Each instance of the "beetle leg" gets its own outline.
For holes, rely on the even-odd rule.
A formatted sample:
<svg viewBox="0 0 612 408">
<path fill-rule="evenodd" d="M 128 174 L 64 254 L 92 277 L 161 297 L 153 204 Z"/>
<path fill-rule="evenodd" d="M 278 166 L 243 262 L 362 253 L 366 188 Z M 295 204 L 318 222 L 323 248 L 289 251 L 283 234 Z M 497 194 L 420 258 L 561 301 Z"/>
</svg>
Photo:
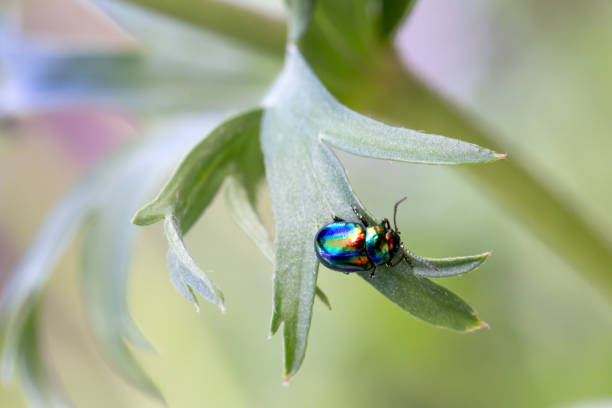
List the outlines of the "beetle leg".
<svg viewBox="0 0 612 408">
<path fill-rule="evenodd" d="M 335 216 L 332 216 L 333 221 L 337 222 L 341 221 L 345 221 L 345 220 L 339 217 L 334 215 Z"/>
<path fill-rule="evenodd" d="M 373 268 L 373 269 L 369 276 L 370 279 L 373 279 L 375 275 L 376 269 L 377 268 Z"/>
<path fill-rule="evenodd" d="M 353 212 L 354 212 L 361 222 L 365 227 L 368 227 L 369 225 L 367 221 L 363 215 L 360 214 L 358 209 L 356 206 L 352 206 Z"/>
<path fill-rule="evenodd" d="M 404 256 L 403 259 L 406 260 L 407 263 L 412 267 L 414 267 L 414 265 L 410 258 L 406 256 Z"/>
</svg>

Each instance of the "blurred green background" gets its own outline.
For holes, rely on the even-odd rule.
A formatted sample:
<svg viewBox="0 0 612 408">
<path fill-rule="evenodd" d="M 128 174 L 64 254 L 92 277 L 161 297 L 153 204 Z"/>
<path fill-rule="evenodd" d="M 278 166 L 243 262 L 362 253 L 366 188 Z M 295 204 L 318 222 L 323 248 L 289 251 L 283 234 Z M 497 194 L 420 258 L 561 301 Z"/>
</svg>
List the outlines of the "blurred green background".
<svg viewBox="0 0 612 408">
<path fill-rule="evenodd" d="M 320 269 L 319 284 L 331 299 L 332 312 L 316 301 L 307 355 L 301 370 L 288 387 L 281 386 L 281 336 L 267 340 L 272 304 L 271 265 L 232 221 L 219 197 L 186 238 L 198 261 L 224 290 L 228 312 L 223 315 L 206 303 L 198 315 L 170 284 L 165 261 L 166 246 L 159 225 L 142 230 L 134 255 L 129 300 L 136 321 L 157 352 L 134 351 L 172 407 L 220 406 L 235 407 L 359 407 L 382 406 L 437 407 L 574 407 L 596 402 L 601 406 L 612 406 L 612 313 L 611 302 L 537 239 L 475 184 L 450 167 L 417 166 L 358 158 L 338 152 L 358 196 L 374 214 L 390 217 L 394 201 L 406 194 L 410 199 L 399 212 L 399 226 L 406 244 L 419 255 L 437 257 L 471 254 L 492 250 L 494 255 L 476 272 L 440 282 L 468 300 L 491 329 L 461 335 L 416 321 L 355 277 Z M 509 160 L 518 160 L 580 212 L 608 240 L 612 239 L 612 167 L 609 156 L 612 149 L 612 3 L 606 0 L 582 2 L 551 1 L 420 0 L 398 34 L 395 46 L 415 71 L 508 145 Z M 92 164 L 123 143 L 136 138 L 137 118 L 89 107 L 76 111 L 64 109 L 22 116 L 4 125 L 0 141 L 0 277 L 4 282 L 52 205 Z M 43 345 L 48 364 L 77 407 L 155 407 L 160 405 L 126 384 L 108 365 L 89 328 L 80 290 L 81 242 L 79 238 L 53 273 L 44 301 Z M 57 35 L 66 24 L 51 25 L 54 18 L 67 19 L 55 6 L 76 13 L 68 0 L 28 2 L 33 11 L 25 27 L 54 40 L 77 37 L 81 31 Z M 18 387 L 0 388 L 0 407 L 25 407 Z M 258 11 L 282 18 L 282 5 L 270 0 Z M 122 37 L 113 47 L 132 41 Z"/>
</svg>

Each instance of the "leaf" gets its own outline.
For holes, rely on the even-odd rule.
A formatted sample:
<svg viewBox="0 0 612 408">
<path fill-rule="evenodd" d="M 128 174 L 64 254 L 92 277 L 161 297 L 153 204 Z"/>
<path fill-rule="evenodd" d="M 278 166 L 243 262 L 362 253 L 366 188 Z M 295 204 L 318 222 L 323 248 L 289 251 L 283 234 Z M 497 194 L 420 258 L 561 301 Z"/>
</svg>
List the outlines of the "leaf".
<svg viewBox="0 0 612 408">
<path fill-rule="evenodd" d="M 10 317 L 26 306 L 28 302 L 39 294 L 47 280 L 52 269 L 74 237 L 79 226 L 94 203 L 95 195 L 91 187 L 91 178 L 87 178 L 72 189 L 50 212 L 28 250 L 13 272 L 0 297 L 0 324 L 4 325 Z"/>
<path fill-rule="evenodd" d="M 471 256 L 448 258 L 423 258 L 428 262 L 437 268 L 439 271 L 433 270 L 421 262 L 417 259 L 413 258 L 410 260 L 413 264 L 412 270 L 415 275 L 433 278 L 437 278 L 461 275 L 471 271 L 478 267 L 491 255 L 490 251 L 482 254 Z"/>
<path fill-rule="evenodd" d="M 3 354 L 3 361 L 14 359 L 17 366 L 17 371 L 25 391 L 25 395 L 28 406 L 35 408 L 66 408 L 70 406 L 60 391 L 54 377 L 47 372 L 41 353 L 38 324 L 40 309 L 39 298 L 30 304 L 23 310 L 24 314 L 20 319 L 19 328 L 8 340 L 4 347 Z M 7 353 L 15 353 L 11 356 L 7 356 Z"/>
<path fill-rule="evenodd" d="M 259 217 L 248 196 L 248 192 L 245 186 L 234 177 L 231 176 L 227 178 L 225 186 L 225 195 L 227 206 L 232 217 L 237 224 L 258 247 L 263 254 L 270 262 L 274 263 L 274 251 L 270 235 L 263 225 Z"/>
<path fill-rule="evenodd" d="M 327 296 L 319 287 L 320 286 L 316 286 L 315 290 L 315 294 L 328 309 L 330 310 L 332 309 L 331 304 Z"/>
<path fill-rule="evenodd" d="M 346 19 L 336 17 L 351 15 L 343 5 L 344 1 L 319 2 L 309 28 L 299 43 L 302 52 L 322 81 L 342 102 L 360 111 L 416 128 L 428 129 L 451 134 L 462 140 L 506 150 L 508 146 L 500 145 L 495 134 L 479 125 L 476 120 L 448 101 L 410 71 L 410 67 L 405 68 L 389 42 L 369 42 L 369 51 L 363 56 L 357 56 L 350 50 L 348 37 L 357 37 L 368 31 L 355 24 L 361 33 L 346 25 L 340 29 L 333 23 Z M 548 245 L 606 293 L 612 293 L 612 280 L 609 273 L 609 266 L 612 262 L 612 252 L 608 241 L 585 215 L 586 211 L 568 205 L 565 200 L 541 182 L 533 172 L 517 161 L 505 161 L 483 171 L 468 167 L 458 171 L 465 171 L 466 176 L 473 178 L 481 189 L 497 200 L 499 204 Z M 275 54 L 282 53 L 283 22 L 223 4 L 223 20 L 217 19 L 217 2 L 194 3 L 189 0 L 178 0 L 170 4 L 163 0 L 133 0 L 187 22 L 233 36 L 248 46 Z M 245 20 L 253 27 L 266 27 L 265 31 L 236 30 L 236 26 L 244 25 Z M 339 10 L 333 13 L 321 9 L 322 4 Z"/>
<path fill-rule="evenodd" d="M 415 317 L 436 326 L 461 331 L 473 331 L 487 326 L 487 324 L 479 319 L 473 309 L 455 294 L 425 278 L 414 275 L 411 268 L 406 263 L 401 263 L 376 275 L 374 279 L 369 278 L 370 271 L 359 272 L 360 276 L 390 300 Z"/>
<path fill-rule="evenodd" d="M 196 141 L 202 131 L 213 126 L 216 117 L 207 116 L 194 118 L 181 117 L 178 123 L 170 120 L 148 124 L 144 132 L 150 135 L 148 139 L 134 144 L 126 148 L 103 166 L 104 170 L 99 172 L 93 187 L 99 193 L 89 219 L 83 254 L 83 282 L 87 308 L 96 333 L 112 363 L 127 380 L 141 390 L 159 400 L 164 400 L 160 392 L 137 362 L 129 348 L 128 342 L 150 351 L 151 346 L 137 327 L 130 315 L 127 303 L 127 291 L 130 266 L 130 258 L 135 238 L 136 228 L 130 222 L 131 217 L 151 191 L 158 185 L 174 164 Z M 166 137 L 171 131 L 173 138 Z"/>
<path fill-rule="evenodd" d="M 162 190 L 156 199 L 137 212 L 132 221 L 137 225 L 148 225 L 156 222 L 171 215 L 175 218 L 181 233 L 186 233 L 212 200 L 224 179 L 236 169 L 236 156 L 242 151 L 243 143 L 250 138 L 256 137 L 259 130 L 259 124 L 262 112 L 259 108 L 230 119 L 216 128 L 195 147 L 182 162 L 170 180 Z"/>
<path fill-rule="evenodd" d="M 89 220 L 84 249 L 84 286 L 87 310 L 91 317 L 95 333 L 114 365 L 125 378 L 144 391 L 163 400 L 155 386 L 137 363 L 128 347 L 127 341 L 146 348 L 148 343 L 134 323 L 129 313 L 126 300 L 130 254 L 133 242 L 134 228 L 129 222 L 131 215 L 142 199 L 185 151 L 192 146 L 203 131 L 217 120 L 214 116 L 191 118 L 183 116 L 178 123 L 168 120 L 151 125 L 146 131 L 151 137 L 127 147 L 107 160 L 92 171 L 65 196 L 50 213 L 31 246 L 12 275 L 2 294 L 0 302 L 0 325 L 4 328 L 3 376 L 6 381 L 11 376 L 17 355 L 10 344 L 20 344 L 21 327 L 33 305 L 37 303 L 49 275 L 84 220 Z M 26 393 L 36 399 L 38 394 L 46 392 L 29 386 L 44 385 L 41 378 L 25 378 L 29 372 L 42 376 L 42 370 L 21 372 L 22 383 L 27 386 Z M 37 349 L 32 359 L 42 352 Z M 167 133 L 172 133 L 174 138 L 168 138 Z"/>
<path fill-rule="evenodd" d="M 214 32 L 255 49 L 258 54 L 278 56 L 280 61 L 287 36 L 284 22 L 280 19 L 272 17 L 266 13 L 251 11 L 247 8 L 228 2 L 210 1 L 174 0 L 170 2 L 166 0 L 127 0 L 127 2 L 137 4 L 142 7 L 169 16 L 174 20 L 185 22 L 188 26 L 202 27 L 209 31 Z M 257 39 L 256 44 L 253 44 L 253 39 Z"/>
<path fill-rule="evenodd" d="M 183 283 L 176 288 L 199 309 L 197 301 L 192 292 L 193 291 L 212 303 L 217 304 L 223 313 L 225 310 L 223 303 L 224 300 L 223 295 L 215 283 L 210 280 L 205 272 L 199 267 L 186 248 L 182 240 L 182 235 L 178 224 L 178 220 L 173 216 L 167 216 L 164 223 L 164 229 L 169 245 L 169 254 L 168 252 L 169 265 L 173 276 L 178 277 L 172 279 L 176 286 L 177 281 Z M 185 296 L 184 289 L 185 285 L 190 292 L 190 296 Z"/>
<path fill-rule="evenodd" d="M 148 225 L 164 218 L 164 229 L 169 245 L 168 260 L 171 272 L 171 281 L 183 296 L 198 307 L 197 299 L 194 293 L 219 306 L 224 312 L 222 292 L 208 276 L 197 264 L 183 243 L 182 237 L 191 227 L 210 203 L 226 178 L 232 175 L 242 181 L 250 181 L 251 190 L 234 191 L 235 194 L 253 195 L 255 185 L 263 172 L 251 171 L 258 166 L 258 136 L 262 111 L 255 109 L 232 118 L 221 124 L 192 149 L 179 166 L 170 180 L 161 191 L 156 199 L 138 211 L 134 217 L 133 223 L 139 225 Z M 253 230 L 252 219 L 249 219 L 249 230 L 260 235 L 263 230 Z"/>
<path fill-rule="evenodd" d="M 475 146 L 439 136 L 431 136 L 405 129 L 390 127 L 366 118 L 340 105 L 323 87 L 312 73 L 295 47 L 289 47 L 283 72 L 265 101 L 266 108 L 262 121 L 262 146 L 275 218 L 275 242 L 276 252 L 274 302 L 271 332 L 275 334 L 282 322 L 285 348 L 285 380 L 296 373 L 304 357 L 311 318 L 318 263 L 314 253 L 312 240 L 319 227 L 330 221 L 332 214 L 347 219 L 354 217 L 352 206 L 359 207 L 371 223 L 375 219 L 365 212 L 352 192 L 342 167 L 333 153 L 321 140 L 332 140 L 345 149 L 376 157 L 391 154 L 392 150 L 386 144 L 385 136 L 391 135 L 390 144 L 401 150 L 393 157 L 406 161 L 444 163 L 487 161 L 495 157 L 495 153 Z M 437 325 L 462 330 L 472 329 L 479 322 L 470 307 L 454 295 L 432 283 L 407 274 L 388 275 L 400 289 L 393 289 L 383 277 L 377 284 L 377 289 L 411 313 L 422 319 Z M 379 143 L 367 143 L 366 136 Z M 404 299 L 403 296 L 415 296 L 414 300 Z"/>
<path fill-rule="evenodd" d="M 278 70 L 281 62 L 276 58 L 259 54 L 217 35 L 190 27 L 132 6 L 113 1 L 100 1 L 106 10 L 137 34 L 142 41 L 141 48 L 114 52 L 104 51 L 81 51 L 55 47 L 18 35 L 11 26 L 0 27 L 4 44 L 0 49 L 0 61 L 11 87 L 4 90 L 2 110 L 16 114 L 41 110 L 96 104 L 142 114 L 153 114 L 182 111 L 201 111 L 205 109 L 229 107 L 233 109 L 249 106 L 258 101 Z M 193 54 L 215 56 L 208 58 L 190 58 Z"/>
<path fill-rule="evenodd" d="M 234 177 L 231 176 L 226 179 L 225 192 L 226 202 L 231 215 L 237 224 L 258 247 L 267 259 L 274 264 L 274 248 L 268 232 L 263 225 L 256 211 L 248 197 L 248 193 L 247 188 Z M 331 305 L 328 298 L 324 292 L 317 286 L 314 294 L 331 310 Z"/>
</svg>

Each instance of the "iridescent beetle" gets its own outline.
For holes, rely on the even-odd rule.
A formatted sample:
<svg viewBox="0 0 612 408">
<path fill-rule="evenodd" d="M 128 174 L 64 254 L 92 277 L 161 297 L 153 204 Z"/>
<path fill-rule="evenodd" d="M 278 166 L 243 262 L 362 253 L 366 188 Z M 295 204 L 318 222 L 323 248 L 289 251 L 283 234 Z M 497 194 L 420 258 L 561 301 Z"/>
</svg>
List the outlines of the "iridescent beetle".
<svg viewBox="0 0 612 408">
<path fill-rule="evenodd" d="M 404 197 L 394 205 L 394 230 L 390 225 L 389 220 L 385 218 L 377 225 L 369 226 L 363 215 L 359 213 L 357 208 L 353 206 L 353 210 L 359 219 L 360 223 L 346 221 L 334 215 L 332 222 L 320 228 L 315 237 L 314 244 L 316 256 L 322 264 L 331 269 L 346 273 L 371 270 L 370 279 L 375 276 L 376 267 L 383 265 L 388 267 L 397 265 L 402 259 L 412 266 L 412 262 L 406 253 L 437 272 L 438 269 L 422 258 L 411 253 L 405 249 L 400 239 L 396 221 L 397 206 L 408 198 Z"/>
</svg>

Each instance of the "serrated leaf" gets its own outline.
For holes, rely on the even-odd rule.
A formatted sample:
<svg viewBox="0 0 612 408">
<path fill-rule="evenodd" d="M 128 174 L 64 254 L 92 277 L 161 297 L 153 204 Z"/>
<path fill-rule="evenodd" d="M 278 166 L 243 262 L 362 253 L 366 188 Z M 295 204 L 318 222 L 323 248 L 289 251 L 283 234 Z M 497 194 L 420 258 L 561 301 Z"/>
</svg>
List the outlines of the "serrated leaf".
<svg viewBox="0 0 612 408">
<path fill-rule="evenodd" d="M 352 192 L 341 165 L 331 150 L 321 140 L 332 141 L 348 150 L 365 155 L 419 162 L 449 163 L 488 161 L 496 154 L 480 147 L 439 136 L 427 135 L 405 129 L 394 128 L 364 117 L 340 105 L 323 87 L 310 70 L 296 48 L 291 47 L 288 51 L 285 69 L 266 101 L 266 109 L 262 122 L 262 145 L 266 166 L 266 174 L 272 198 L 275 220 L 275 239 L 276 253 L 274 303 L 271 332 L 276 332 L 282 323 L 285 349 L 285 378 L 295 374 L 304 358 L 311 318 L 318 263 L 314 253 L 312 239 L 319 228 L 331 220 L 332 215 L 347 219 L 353 218 L 352 206 L 359 207 L 371 223 L 375 219 L 366 213 Z M 433 324 L 461 330 L 470 329 L 479 322 L 469 306 L 449 292 L 411 274 L 393 277 L 400 289 L 392 289 L 382 277 L 376 288 L 414 315 Z M 415 296 L 414 300 L 404 299 L 403 296 Z M 390 146 L 401 150 L 397 154 Z M 369 143 L 368 138 L 377 141 Z"/>
<path fill-rule="evenodd" d="M 411 257 L 411 261 L 413 265 L 412 270 L 415 275 L 433 278 L 437 278 L 455 276 L 467 273 L 477 268 L 490 256 L 490 251 L 482 254 L 470 256 L 447 258 L 423 258 L 438 269 L 437 271 L 424 264 L 419 260 Z"/>
</svg>

